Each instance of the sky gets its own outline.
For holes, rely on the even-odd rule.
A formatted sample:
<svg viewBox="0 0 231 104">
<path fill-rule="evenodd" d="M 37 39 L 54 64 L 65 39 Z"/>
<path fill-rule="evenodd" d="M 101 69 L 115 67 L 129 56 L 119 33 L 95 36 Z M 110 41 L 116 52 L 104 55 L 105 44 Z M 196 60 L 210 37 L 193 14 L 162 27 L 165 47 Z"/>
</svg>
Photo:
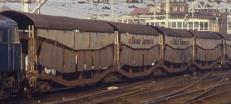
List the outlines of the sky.
<svg viewBox="0 0 231 104">
<path fill-rule="evenodd" d="M 81 1 L 88 1 L 86 0 L 48 0 L 41 9 L 41 14 L 53 15 L 58 16 L 65 16 L 77 18 L 93 18 L 91 17 L 98 18 L 110 18 L 113 13 L 114 18 L 120 17 L 124 15 L 128 15 L 134 8 L 134 7 L 143 8 L 147 6 L 147 4 L 151 3 L 151 0 L 144 0 L 144 3 L 126 3 L 126 0 L 114 0 L 113 7 L 109 4 L 104 4 L 102 3 L 95 5 L 91 2 L 89 3 L 78 3 Z M 6 6 L 14 10 L 16 10 L 20 11 L 21 9 L 21 4 L 19 3 L 0 3 L 0 5 L 1 7 Z M 231 4 L 224 4 L 226 5 L 222 5 L 222 7 L 226 7 L 231 9 Z M 155 0 L 159 2 L 161 0 Z M 32 8 L 34 8 L 33 5 Z"/>
<path fill-rule="evenodd" d="M 81 1 L 85 1 L 83 0 L 48 0 L 48 2 L 44 4 L 41 9 L 41 14 L 46 14 L 60 16 L 66 16 L 70 17 L 81 18 L 98 17 L 111 17 L 109 16 L 113 13 L 113 16 L 118 17 L 120 16 L 129 14 L 134 8 L 129 8 L 129 6 L 142 7 L 140 8 L 146 7 L 146 4 L 144 3 L 131 3 L 129 4 L 125 3 L 125 0 L 115 0 L 115 2 L 113 4 L 113 11 L 112 13 L 112 9 L 110 4 L 104 4 L 102 3 L 95 5 L 92 3 L 83 3 L 81 4 L 77 2 Z M 21 5 L 18 3 L 1 3 L 0 6 L 6 6 L 14 10 L 21 10 Z"/>
</svg>

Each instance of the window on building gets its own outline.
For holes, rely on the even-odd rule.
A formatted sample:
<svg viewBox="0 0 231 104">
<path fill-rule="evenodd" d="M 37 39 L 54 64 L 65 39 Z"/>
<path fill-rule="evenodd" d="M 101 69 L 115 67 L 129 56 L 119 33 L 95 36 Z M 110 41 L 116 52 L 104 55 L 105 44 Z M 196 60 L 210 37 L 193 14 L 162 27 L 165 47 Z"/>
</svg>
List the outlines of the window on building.
<svg viewBox="0 0 231 104">
<path fill-rule="evenodd" d="M 193 22 L 188 22 L 189 29 L 192 30 L 193 30 Z"/>
<path fill-rule="evenodd" d="M 160 25 L 158 21 L 157 23 L 156 21 L 155 26 L 159 26 Z"/>
<path fill-rule="evenodd" d="M 204 26 L 203 22 L 200 22 L 200 26 L 199 24 L 200 30 L 204 30 Z"/>
<path fill-rule="evenodd" d="M 194 22 L 194 30 L 199 30 L 199 22 Z"/>
<path fill-rule="evenodd" d="M 172 22 L 172 28 L 175 29 L 177 28 L 176 22 Z"/>
<path fill-rule="evenodd" d="M 177 22 L 177 28 L 179 29 L 183 29 L 182 24 L 182 22 Z"/>
<path fill-rule="evenodd" d="M 227 33 L 230 34 L 231 34 L 231 22 L 228 22 L 227 26 L 228 24 L 227 29 Z"/>
<path fill-rule="evenodd" d="M 183 29 L 187 29 L 187 22 L 183 22 Z"/>
<path fill-rule="evenodd" d="M 204 22 L 204 30 L 208 30 L 209 26 L 208 27 L 208 22 Z"/>
<path fill-rule="evenodd" d="M 165 22 L 161 22 L 161 26 L 165 26 Z"/>
<path fill-rule="evenodd" d="M 186 10 L 185 9 L 184 7 L 180 7 L 180 11 L 182 12 Z"/>
<path fill-rule="evenodd" d="M 173 11 L 178 11 L 177 8 L 177 6 L 173 6 Z"/>
<path fill-rule="evenodd" d="M 168 22 L 168 27 L 171 28 L 172 26 L 172 22 Z"/>
</svg>

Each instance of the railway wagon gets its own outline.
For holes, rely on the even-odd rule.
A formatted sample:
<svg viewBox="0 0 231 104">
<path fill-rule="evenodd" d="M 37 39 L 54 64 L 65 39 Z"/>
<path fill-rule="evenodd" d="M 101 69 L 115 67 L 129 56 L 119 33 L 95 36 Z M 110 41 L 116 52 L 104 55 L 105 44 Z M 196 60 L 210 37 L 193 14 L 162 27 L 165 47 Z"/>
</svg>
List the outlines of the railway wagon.
<svg viewBox="0 0 231 104">
<path fill-rule="evenodd" d="M 207 32 L 191 31 L 195 38 L 194 46 L 194 63 L 193 63 L 198 69 L 207 70 L 205 69 L 219 68 L 221 66 L 223 58 L 223 37 L 219 33 L 211 32 Z"/>
<path fill-rule="evenodd" d="M 177 30 L 158 27 L 154 27 L 145 25 L 130 24 L 126 24 L 102 21 L 94 20 L 87 20 L 56 16 L 41 15 L 31 14 L 13 11 L 5 11 L 0 14 L 7 17 L 2 17 L 3 22 L 0 22 L 1 26 L 6 26 L 3 30 L 2 41 L 0 45 L 2 55 L 0 60 L 1 70 L 1 97 L 8 94 L 12 94 L 16 90 L 22 91 L 29 95 L 30 95 L 31 91 L 46 91 L 51 89 L 54 87 L 71 87 L 82 86 L 90 84 L 95 84 L 102 81 L 107 83 L 122 80 L 120 79 L 126 78 L 130 79 L 138 77 L 143 77 L 151 75 L 157 75 L 165 72 L 170 73 L 177 73 L 186 71 L 191 68 L 191 66 L 204 70 L 218 67 L 225 62 L 229 62 L 230 53 L 229 44 L 230 38 L 223 38 L 220 34 L 212 32 L 201 32 L 182 30 Z M 226 48 L 223 47 L 225 44 Z"/>
<path fill-rule="evenodd" d="M 161 45 L 160 36 L 158 30 L 152 28 L 152 27 L 144 25 L 132 24 L 113 23 L 109 23 L 112 24 L 115 28 L 119 35 L 118 40 L 119 38 L 119 50 L 117 55 L 118 57 L 118 64 L 119 68 L 118 69 L 118 73 L 128 78 L 140 77 L 145 76 L 152 74 L 156 67 L 160 66 L 161 54 L 160 49 Z"/>
<path fill-rule="evenodd" d="M 165 70 L 169 73 L 177 73 L 186 71 L 189 67 L 191 67 L 193 60 L 193 36 L 190 32 L 186 30 L 182 30 L 176 29 L 175 30 L 167 28 L 159 28 L 161 31 L 163 38 L 163 43 L 164 45 L 162 49 L 163 52 L 162 67 Z"/>
<path fill-rule="evenodd" d="M 24 92 L 30 93 L 32 91 L 43 91 L 51 89 L 53 87 L 71 87 L 82 86 L 90 84 L 94 84 L 100 81 L 109 82 L 117 81 L 124 77 L 129 78 L 146 76 L 152 73 L 160 58 L 159 51 L 159 35 L 157 31 L 151 27 L 144 25 L 133 25 L 92 20 L 83 20 L 65 17 L 31 14 L 13 11 L 5 11 L 0 14 L 15 20 L 18 25 L 19 30 L 15 31 L 19 33 L 20 43 L 22 53 L 21 54 L 22 76 L 25 74 L 24 78 L 20 85 L 23 87 Z"/>
<path fill-rule="evenodd" d="M 108 72 L 109 74 L 111 70 L 115 65 L 115 58 L 114 53 L 115 49 L 115 40 L 116 36 L 114 32 L 114 28 L 109 24 L 105 22 L 92 20 L 82 20 L 71 18 L 65 17 L 61 17 L 42 15 L 36 15 L 12 11 L 6 11 L 1 14 L 16 20 L 19 25 L 21 40 L 24 59 L 29 61 L 25 61 L 24 67 L 28 75 L 29 83 L 31 87 L 38 87 L 38 89 L 48 89 L 52 87 L 46 81 L 53 81 L 55 87 L 57 83 L 59 86 L 71 87 L 95 83 L 100 79 L 102 79 Z"/>
<path fill-rule="evenodd" d="M 223 59 L 222 63 L 223 62 L 222 64 L 224 68 L 227 68 L 231 66 L 231 52 L 230 54 L 231 50 L 231 35 L 224 34 L 220 34 L 224 37 L 223 40 L 223 55 L 224 55 Z"/>
</svg>

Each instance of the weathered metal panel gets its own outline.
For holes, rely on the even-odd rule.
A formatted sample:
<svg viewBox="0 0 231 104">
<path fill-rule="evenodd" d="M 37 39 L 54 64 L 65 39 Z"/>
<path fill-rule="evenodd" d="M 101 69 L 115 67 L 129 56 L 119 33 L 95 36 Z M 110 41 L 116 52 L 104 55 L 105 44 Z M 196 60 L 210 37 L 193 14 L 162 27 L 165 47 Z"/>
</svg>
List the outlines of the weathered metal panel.
<svg viewBox="0 0 231 104">
<path fill-rule="evenodd" d="M 151 48 L 156 45 L 159 44 L 159 36 L 142 35 L 127 34 L 121 34 L 121 42 L 126 45 L 132 48 L 140 49 Z"/>
<path fill-rule="evenodd" d="M 205 50 L 197 47 L 196 50 L 196 57 L 194 57 L 198 60 L 203 61 L 214 61 L 223 55 L 222 54 L 223 50 L 222 52 L 222 47 L 220 46 L 217 47 L 210 50 Z"/>
<path fill-rule="evenodd" d="M 55 69 L 61 71 L 63 70 L 63 48 L 56 46 L 53 44 L 51 44 L 44 42 L 42 45 L 39 58 L 39 63 L 44 66 L 48 68 Z"/>
<path fill-rule="evenodd" d="M 64 66 L 64 49 L 61 47 L 60 47 L 53 45 L 54 48 L 52 49 L 54 49 L 53 52 L 54 53 L 53 58 L 54 61 L 53 62 L 54 69 L 57 69 L 61 71 L 62 72 L 64 68 L 63 64 Z"/>
<path fill-rule="evenodd" d="M 171 37 L 165 36 L 165 42 L 166 46 L 165 51 L 165 57 L 164 57 L 166 61 L 169 61 L 175 63 L 188 63 L 191 59 L 192 61 L 192 55 L 193 47 L 192 49 L 193 44 L 193 40 L 192 38 L 176 37 Z"/>
<path fill-rule="evenodd" d="M 90 38 L 89 37 L 90 33 L 86 32 L 81 32 L 83 33 L 79 33 L 75 34 L 75 48 L 73 49 L 79 49 L 77 50 L 81 49 L 79 50 L 89 49 L 90 43 L 90 39 L 89 41 Z"/>
<path fill-rule="evenodd" d="M 120 61 L 122 65 L 123 64 L 132 65 L 133 55 L 133 51 L 125 46 L 122 46 L 121 56 L 120 60 L 121 59 Z"/>
<path fill-rule="evenodd" d="M 76 72 L 76 57 L 75 52 L 70 50 L 64 49 L 64 72 Z"/>
<path fill-rule="evenodd" d="M 93 64 L 93 69 L 100 69 L 101 67 L 101 56 L 100 58 L 101 54 L 101 51 L 94 51 L 93 56 L 93 61 L 94 59 Z"/>
<path fill-rule="evenodd" d="M 108 47 L 101 50 L 91 51 L 78 51 L 78 71 L 94 70 L 99 69 L 105 69 L 109 67 L 109 66 L 113 64 L 113 51 L 112 47 Z"/>
<path fill-rule="evenodd" d="M 216 47 L 217 45 L 222 44 L 222 40 L 208 39 L 196 39 L 196 45 L 204 49 L 212 49 Z"/>
<path fill-rule="evenodd" d="M 126 34 L 122 34 L 121 37 L 121 41 L 123 45 L 122 47 L 121 56 L 121 60 L 120 60 L 123 65 L 137 66 L 150 65 L 151 65 L 158 60 L 159 60 L 160 55 L 159 50 L 159 45 L 160 41 L 159 36 L 152 35 L 154 36 L 148 35 L 144 35 Z"/>
<path fill-rule="evenodd" d="M 51 47 L 52 49 L 51 45 L 48 44 L 48 43 L 44 43 L 41 45 L 41 49 L 39 57 L 39 64 L 40 64 L 46 67 L 51 68 L 52 68 L 52 64 L 51 66 L 52 62 L 52 57 L 50 56 L 52 51 Z"/>
<path fill-rule="evenodd" d="M 65 31 L 57 30 L 50 30 L 48 31 L 44 29 L 39 29 L 38 32 L 39 36 L 44 38 L 47 39 L 54 41 L 54 44 L 61 44 L 71 48 L 76 55 L 75 55 L 64 47 L 56 46 L 54 47 L 47 44 L 49 43 L 44 43 L 42 46 L 40 58 L 41 56 L 41 61 L 43 61 L 43 64 L 50 68 L 53 68 L 60 71 L 65 72 L 73 72 L 76 70 L 75 67 L 75 63 L 78 63 L 77 68 L 78 71 L 89 70 L 95 69 L 106 68 L 113 63 L 113 49 L 108 46 L 110 46 L 115 43 L 114 42 L 114 33 L 108 34 L 110 33 L 104 33 L 82 32 Z M 45 50 L 47 49 L 48 51 L 48 55 L 45 55 Z M 49 61 L 48 61 L 43 58 L 48 58 Z M 50 53 L 53 52 L 53 54 Z M 57 64 L 59 65 L 54 65 Z"/>
<path fill-rule="evenodd" d="M 101 52 L 100 57 L 100 62 L 101 60 L 100 64 L 101 62 L 101 68 L 104 69 L 108 68 L 110 64 L 111 66 L 113 63 L 113 48 L 111 47 L 106 47 L 108 48 L 104 48 L 103 50 L 99 50 L 101 51 L 100 54 Z"/>
<path fill-rule="evenodd" d="M 221 51 L 223 50 L 221 46 L 221 44 L 223 44 L 222 40 L 214 39 L 198 39 L 197 37 L 196 42 L 196 51 L 195 56 L 196 54 L 195 58 L 196 60 L 207 61 L 214 61 L 220 57 L 221 57 L 223 52 Z"/>
<path fill-rule="evenodd" d="M 51 35 L 55 37 L 56 37 L 55 40 L 61 43 L 66 46 L 70 47 L 74 47 L 74 33 L 71 31 L 61 31 L 55 30 L 54 29 L 53 34 L 49 34 Z"/>
<path fill-rule="evenodd" d="M 166 44 L 173 48 L 178 49 L 184 49 L 189 47 L 193 45 L 193 38 L 189 38 L 177 37 L 169 37 L 165 36 L 165 44 Z"/>
<path fill-rule="evenodd" d="M 78 50 L 82 50 L 97 49 L 101 49 L 108 46 L 109 45 L 113 44 L 115 39 L 115 35 L 114 34 L 104 33 L 89 33 L 85 32 L 83 33 L 79 33 L 75 35 L 75 49 Z"/>
<path fill-rule="evenodd" d="M 70 31 L 54 30 L 48 30 L 42 29 L 38 29 L 38 36 L 43 38 L 58 42 L 66 46 L 71 48 L 74 47 L 74 32 Z"/>
<path fill-rule="evenodd" d="M 77 52 L 78 56 L 78 71 L 84 70 L 85 69 L 84 64 L 85 66 L 85 52 L 83 51 L 79 51 Z"/>
<path fill-rule="evenodd" d="M 167 46 L 165 49 L 166 49 L 165 52 L 165 60 L 170 62 L 177 63 L 186 63 L 190 62 L 193 58 L 193 53 L 192 55 L 193 48 L 191 47 L 189 47 L 185 49 L 180 50 L 172 48 Z"/>
<path fill-rule="evenodd" d="M 160 60 L 160 49 L 159 44 L 158 46 L 151 48 L 153 49 L 148 50 L 144 50 L 144 65 L 153 65 L 158 61 Z"/>
<path fill-rule="evenodd" d="M 150 49 L 144 50 L 134 50 L 128 47 L 124 46 L 122 46 L 121 56 L 121 60 L 120 60 L 123 66 L 124 65 L 136 66 L 140 66 L 147 65 L 145 66 L 151 65 L 158 61 L 159 61 L 160 57 L 159 48 L 159 46 L 156 46 Z"/>
<path fill-rule="evenodd" d="M 43 29 L 38 29 L 38 36 L 40 37 L 54 41 L 66 46 L 75 50 L 83 50 L 96 49 L 100 49 L 106 47 L 106 46 L 114 43 L 115 37 L 114 33 L 105 33 L 87 32 L 77 32 L 71 31 L 53 30 L 48 30 L 50 31 Z"/>
<path fill-rule="evenodd" d="M 86 67 L 84 67 L 88 70 L 90 70 L 93 62 L 91 61 L 93 61 L 92 58 L 92 52 L 90 51 L 85 51 L 85 62 L 86 66 L 85 64 Z"/>
<path fill-rule="evenodd" d="M 89 41 L 90 39 L 90 44 L 89 48 L 92 49 L 100 49 L 105 47 L 109 45 L 114 43 L 115 39 L 115 35 L 114 34 L 104 33 L 90 33 L 89 39 L 90 37 Z"/>
</svg>

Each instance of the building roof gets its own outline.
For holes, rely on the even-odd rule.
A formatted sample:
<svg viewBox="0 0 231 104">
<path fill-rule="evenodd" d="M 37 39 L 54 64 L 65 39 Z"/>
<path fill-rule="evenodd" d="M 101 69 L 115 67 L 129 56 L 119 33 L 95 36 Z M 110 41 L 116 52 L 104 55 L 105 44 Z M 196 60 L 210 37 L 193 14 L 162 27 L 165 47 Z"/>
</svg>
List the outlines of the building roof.
<svg viewBox="0 0 231 104">
<path fill-rule="evenodd" d="M 148 8 L 136 8 L 132 11 L 131 12 L 129 15 L 133 15 L 131 16 L 136 15 L 143 15 L 148 14 L 149 10 Z"/>
</svg>

